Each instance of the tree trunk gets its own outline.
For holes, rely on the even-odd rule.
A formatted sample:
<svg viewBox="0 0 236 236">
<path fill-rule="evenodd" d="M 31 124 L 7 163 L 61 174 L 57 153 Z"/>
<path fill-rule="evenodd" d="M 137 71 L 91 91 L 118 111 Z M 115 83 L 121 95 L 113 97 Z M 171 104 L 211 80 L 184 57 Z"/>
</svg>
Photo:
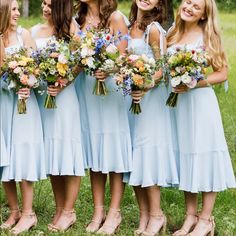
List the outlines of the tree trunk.
<svg viewBox="0 0 236 236">
<path fill-rule="evenodd" d="M 22 8 L 23 12 L 22 11 L 23 15 L 22 13 L 23 17 L 26 17 L 26 19 L 29 15 L 29 0 L 23 0 L 22 4 Z"/>
<path fill-rule="evenodd" d="M 166 19 L 163 23 L 163 26 L 165 30 L 168 30 L 172 25 L 174 21 L 174 15 L 173 4 L 173 0 L 166 0 Z"/>
</svg>

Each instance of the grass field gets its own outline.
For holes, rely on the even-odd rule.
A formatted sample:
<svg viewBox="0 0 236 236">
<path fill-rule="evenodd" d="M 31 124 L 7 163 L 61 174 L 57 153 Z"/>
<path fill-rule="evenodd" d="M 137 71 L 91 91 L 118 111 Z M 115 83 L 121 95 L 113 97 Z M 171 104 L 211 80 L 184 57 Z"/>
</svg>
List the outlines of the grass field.
<svg viewBox="0 0 236 236">
<path fill-rule="evenodd" d="M 215 89 L 221 109 L 225 132 L 226 137 L 235 171 L 236 172 L 236 88 L 236 83 L 235 79 L 236 73 L 236 61 L 235 57 L 236 53 L 236 12 L 231 13 L 220 13 L 220 23 L 223 33 L 223 41 L 228 55 L 230 67 L 229 76 L 229 90 L 226 94 L 222 86 L 216 86 Z M 81 189 L 78 200 L 76 204 L 76 210 L 78 219 L 76 225 L 66 233 L 50 233 L 47 229 L 47 224 L 49 223 L 54 211 L 54 205 L 52 193 L 49 181 L 41 181 L 35 185 L 35 191 L 34 208 L 38 216 L 39 223 L 37 227 L 24 235 L 66 235 L 77 236 L 90 235 L 85 233 L 85 228 L 92 216 L 92 199 L 89 180 L 88 176 L 82 179 Z M 236 190 L 229 190 L 218 194 L 214 212 L 216 220 L 216 235 L 223 236 L 236 236 Z M 175 189 L 162 189 L 162 207 L 168 218 L 168 235 L 180 226 L 184 216 L 184 205 L 182 192 Z M 122 211 L 123 221 L 118 235 L 127 236 L 131 236 L 138 223 L 138 210 L 134 195 L 132 188 L 127 186 L 125 192 L 122 204 Z M 0 196 L 0 208 L 1 212 L 0 217 L 0 223 L 6 219 L 8 212 L 4 195 L 0 186 L 1 195 Z M 26 20 L 22 20 L 21 24 L 25 27 L 30 27 L 39 21 L 39 18 L 31 18 Z M 120 7 L 127 15 L 128 11 L 128 7 L 124 5 Z M 9 235 L 2 231 L 1 235 Z M 109 196 L 108 187 L 107 189 L 107 196 Z M 109 197 L 105 200 L 109 203 Z"/>
</svg>

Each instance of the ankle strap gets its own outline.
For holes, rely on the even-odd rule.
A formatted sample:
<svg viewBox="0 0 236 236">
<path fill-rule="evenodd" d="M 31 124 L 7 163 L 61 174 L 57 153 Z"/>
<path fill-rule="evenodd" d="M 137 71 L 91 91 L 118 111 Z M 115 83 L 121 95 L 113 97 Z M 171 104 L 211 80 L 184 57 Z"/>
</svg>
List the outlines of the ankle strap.
<svg viewBox="0 0 236 236">
<path fill-rule="evenodd" d="M 205 218 L 198 216 L 198 218 L 204 221 L 209 222 L 214 222 L 214 216 L 210 216 L 207 220 L 207 218 Z"/>
<path fill-rule="evenodd" d="M 155 213 L 150 212 L 149 215 L 156 218 L 163 218 L 165 216 L 162 211 L 161 211 L 157 213 L 153 212 Z"/>
<path fill-rule="evenodd" d="M 20 211 L 19 207 L 18 209 L 10 209 L 10 211 L 11 213 L 15 213 L 20 212 Z"/>
<path fill-rule="evenodd" d="M 195 214 L 190 213 L 186 212 L 186 216 L 190 216 L 197 217 L 198 219 L 199 215 L 197 213 Z"/>
<path fill-rule="evenodd" d="M 67 215 L 75 213 L 75 210 L 74 209 L 70 210 L 62 209 L 62 213 L 65 215 Z"/>
<path fill-rule="evenodd" d="M 110 206 L 109 210 L 115 212 L 120 212 L 120 211 L 119 207 L 118 209 L 112 208 Z"/>
<path fill-rule="evenodd" d="M 36 215 L 34 211 L 22 211 L 22 216 L 32 217 L 36 216 Z"/>
</svg>

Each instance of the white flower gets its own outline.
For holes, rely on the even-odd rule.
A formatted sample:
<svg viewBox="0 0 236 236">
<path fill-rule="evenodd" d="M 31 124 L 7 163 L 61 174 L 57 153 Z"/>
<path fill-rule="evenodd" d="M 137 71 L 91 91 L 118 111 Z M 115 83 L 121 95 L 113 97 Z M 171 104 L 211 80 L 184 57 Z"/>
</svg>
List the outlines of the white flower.
<svg viewBox="0 0 236 236">
<path fill-rule="evenodd" d="M 16 83 L 12 80 L 10 80 L 10 82 L 8 86 L 8 89 L 12 89 L 16 87 Z"/>
<path fill-rule="evenodd" d="M 29 75 L 29 78 L 27 84 L 28 82 L 29 87 L 35 87 L 33 86 L 37 85 L 37 80 L 35 76 L 33 75 Z"/>
<path fill-rule="evenodd" d="M 88 63 L 86 63 L 89 68 L 91 68 L 95 69 L 94 58 L 92 57 L 88 57 L 86 61 Z"/>
<path fill-rule="evenodd" d="M 171 83 L 172 87 L 175 87 L 180 84 L 181 80 L 181 77 L 179 76 L 175 76 L 177 77 L 173 77 L 171 80 Z"/>
<path fill-rule="evenodd" d="M 81 51 L 81 57 L 83 58 L 94 55 L 95 53 L 96 52 L 92 49 L 87 47 L 83 47 Z"/>
<path fill-rule="evenodd" d="M 66 64 L 68 61 L 64 54 L 60 54 L 58 58 L 58 61 L 63 64 Z"/>
<path fill-rule="evenodd" d="M 106 48 L 106 52 L 112 54 L 114 54 L 118 52 L 118 51 L 117 47 L 113 44 L 111 44 Z"/>
<path fill-rule="evenodd" d="M 185 74 L 181 76 L 181 79 L 183 83 L 187 84 L 191 82 L 192 80 L 190 76 L 189 77 L 188 73 L 185 73 Z"/>
<path fill-rule="evenodd" d="M 153 58 L 149 58 L 149 59 L 148 63 L 152 65 L 155 65 L 155 59 Z"/>
</svg>

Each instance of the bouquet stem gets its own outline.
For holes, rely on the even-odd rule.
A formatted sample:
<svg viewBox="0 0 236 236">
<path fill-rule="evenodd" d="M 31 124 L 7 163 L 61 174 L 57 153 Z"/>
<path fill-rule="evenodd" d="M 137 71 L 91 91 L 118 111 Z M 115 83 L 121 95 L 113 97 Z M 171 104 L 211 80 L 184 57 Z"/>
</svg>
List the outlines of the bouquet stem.
<svg viewBox="0 0 236 236">
<path fill-rule="evenodd" d="M 53 109 L 57 108 L 56 103 L 56 97 L 54 96 L 50 96 L 52 95 L 47 94 L 44 105 L 44 108 L 49 109 Z"/>
<path fill-rule="evenodd" d="M 175 107 L 177 103 L 178 97 L 178 93 L 171 92 L 166 102 L 166 106 L 167 105 L 171 107 Z"/>
<path fill-rule="evenodd" d="M 100 96 L 101 96 L 105 95 L 104 96 L 108 94 L 108 92 L 104 81 L 96 80 L 95 86 L 93 92 L 93 94 Z"/>
<path fill-rule="evenodd" d="M 133 99 L 129 110 L 130 111 L 134 114 L 140 114 L 141 112 L 141 108 L 140 103 L 135 103 Z"/>
<path fill-rule="evenodd" d="M 18 114 L 26 114 L 27 109 L 26 108 L 26 99 L 18 99 L 17 107 L 18 111 Z"/>
</svg>

